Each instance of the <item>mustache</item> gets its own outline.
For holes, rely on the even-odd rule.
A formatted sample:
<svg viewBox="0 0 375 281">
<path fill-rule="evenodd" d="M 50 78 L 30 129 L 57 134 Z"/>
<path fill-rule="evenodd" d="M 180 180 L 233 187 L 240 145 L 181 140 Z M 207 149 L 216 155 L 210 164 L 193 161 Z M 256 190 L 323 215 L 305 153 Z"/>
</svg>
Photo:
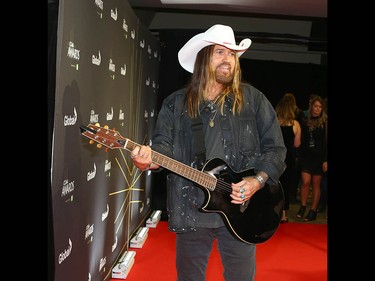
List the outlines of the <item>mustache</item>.
<svg viewBox="0 0 375 281">
<path fill-rule="evenodd" d="M 215 68 L 219 68 L 223 66 L 229 66 L 227 67 L 231 68 L 231 65 L 228 63 L 224 62 L 220 64 Z"/>
</svg>

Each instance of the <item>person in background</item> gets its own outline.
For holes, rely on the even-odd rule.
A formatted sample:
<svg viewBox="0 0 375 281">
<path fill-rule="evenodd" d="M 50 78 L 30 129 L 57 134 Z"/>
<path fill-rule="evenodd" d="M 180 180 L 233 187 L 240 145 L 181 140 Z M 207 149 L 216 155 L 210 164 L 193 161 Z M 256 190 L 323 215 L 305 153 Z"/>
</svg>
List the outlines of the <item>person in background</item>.
<svg viewBox="0 0 375 281">
<path fill-rule="evenodd" d="M 326 211 L 327 205 L 328 204 L 327 199 L 327 182 L 328 170 L 328 166 L 327 169 L 324 173 L 322 178 L 320 187 L 321 191 L 321 194 L 319 202 L 317 209 L 317 212 L 320 213 Z M 327 140 L 325 141 L 328 141 L 328 101 L 326 96 L 323 100 L 323 111 L 326 115 L 327 119 L 326 120 L 326 136 Z"/>
<path fill-rule="evenodd" d="M 304 116 L 304 113 L 302 109 L 298 107 L 296 100 L 296 99 L 293 93 L 285 93 L 283 97 L 284 100 L 291 106 L 295 116 L 295 121 L 296 119 L 299 123 L 303 120 Z"/>
<path fill-rule="evenodd" d="M 252 196 L 267 184 L 278 184 L 280 175 L 284 172 L 286 151 L 281 131 L 274 108 L 264 94 L 254 87 L 242 82 L 239 58 L 250 46 L 251 40 L 247 38 L 236 44 L 233 29 L 229 26 L 217 24 L 207 30 L 192 37 L 178 52 L 179 64 L 192 75 L 188 86 L 173 93 L 164 99 L 158 115 L 152 140 L 152 149 L 185 164 L 190 167 L 195 165 L 196 156 L 193 137 L 192 122 L 196 117 L 200 117 L 204 134 L 205 154 L 206 159 L 222 158 L 234 172 L 254 169 L 254 175 L 244 177 L 238 182 L 230 184 L 230 204 L 246 207 L 251 201 Z M 256 244 L 243 242 L 232 235 L 226 226 L 222 217 L 218 213 L 200 211 L 205 199 L 204 191 L 178 173 L 170 173 L 167 178 L 167 204 L 169 229 L 176 233 L 176 265 L 178 281 L 205 281 L 207 264 L 216 238 L 224 269 L 223 276 L 226 281 L 254 281 L 256 268 Z M 135 166 L 142 170 L 160 170 L 162 167 L 152 161 L 151 147 L 143 145 L 135 147 L 131 154 Z"/>
<path fill-rule="evenodd" d="M 297 148 L 294 148 L 295 155 L 295 164 L 293 165 L 294 169 L 295 177 L 296 184 L 293 184 L 288 187 L 289 197 L 289 203 L 293 204 L 298 202 L 297 198 L 300 190 L 299 189 L 301 182 L 301 173 L 298 160 L 299 151 L 299 147 L 295 147 Z M 294 120 L 296 120 L 299 124 L 300 126 L 305 116 L 305 114 L 303 110 L 299 107 L 298 107 L 295 96 L 291 93 L 289 92 L 284 94 L 283 99 L 286 102 L 292 107 L 294 114 Z M 290 172 L 292 172 L 291 169 Z"/>
<path fill-rule="evenodd" d="M 280 181 L 284 191 L 285 200 L 283 214 L 281 221 L 283 223 L 288 222 L 287 212 L 289 209 L 289 205 L 291 198 L 296 199 L 299 180 L 298 171 L 296 165 L 296 152 L 301 143 L 301 128 L 299 123 L 296 119 L 296 114 L 295 103 L 291 102 L 291 99 L 295 101 L 294 96 L 291 98 L 292 93 L 286 93 L 278 103 L 275 108 L 277 116 L 282 132 L 284 141 L 287 151 L 285 162 L 286 164 L 286 169 L 280 178 Z M 293 193 L 288 192 L 292 189 Z"/>
<path fill-rule="evenodd" d="M 327 159 L 326 117 L 326 115 L 323 109 L 323 101 L 321 97 L 317 95 L 312 95 L 309 100 L 309 106 L 305 120 L 301 125 L 302 133 L 299 157 L 301 172 L 302 185 L 301 186 L 301 205 L 299 210 L 296 215 L 299 218 L 303 218 L 304 221 L 311 221 L 316 219 L 317 209 L 320 198 L 320 187 L 323 174 L 327 171 L 328 166 Z M 310 209 L 305 218 L 304 216 L 309 192 L 309 188 L 312 183 L 312 201 Z"/>
</svg>

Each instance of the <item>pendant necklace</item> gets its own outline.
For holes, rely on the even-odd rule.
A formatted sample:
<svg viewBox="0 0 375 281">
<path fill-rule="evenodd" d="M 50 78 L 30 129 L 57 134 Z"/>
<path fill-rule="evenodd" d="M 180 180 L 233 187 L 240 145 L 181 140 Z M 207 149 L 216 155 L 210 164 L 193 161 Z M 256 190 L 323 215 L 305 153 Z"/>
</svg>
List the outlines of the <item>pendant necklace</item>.
<svg viewBox="0 0 375 281">
<path fill-rule="evenodd" d="M 212 112 L 214 112 L 214 113 L 213 117 L 209 119 L 209 125 L 211 128 L 214 127 L 215 123 L 214 125 L 214 120 L 217 114 L 218 110 L 216 107 L 216 103 L 219 97 L 218 95 L 214 101 L 209 101 L 209 106 Z"/>
<path fill-rule="evenodd" d="M 214 120 L 218 111 L 219 110 L 215 109 L 215 112 L 213 117 L 211 118 L 210 118 L 209 122 L 209 126 L 212 128 L 214 125 Z"/>
</svg>

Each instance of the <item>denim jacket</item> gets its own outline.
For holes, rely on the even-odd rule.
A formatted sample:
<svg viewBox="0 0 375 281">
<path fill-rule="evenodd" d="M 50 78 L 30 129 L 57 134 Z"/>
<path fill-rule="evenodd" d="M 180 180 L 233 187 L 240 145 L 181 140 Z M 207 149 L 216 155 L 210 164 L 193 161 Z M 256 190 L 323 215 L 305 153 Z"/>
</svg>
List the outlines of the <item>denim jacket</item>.
<svg viewBox="0 0 375 281">
<path fill-rule="evenodd" d="M 226 98 L 223 115 L 220 114 L 220 124 L 222 133 L 225 157 L 224 161 L 229 165 L 232 170 L 240 172 L 249 169 L 266 172 L 269 177 L 267 184 L 276 184 L 284 171 L 286 166 L 284 162 L 286 153 L 281 130 L 273 107 L 264 94 L 254 87 L 248 84 L 242 84 L 245 101 L 241 113 L 237 115 L 232 115 L 232 104 L 233 100 L 230 96 Z M 191 120 L 188 116 L 184 101 L 186 89 L 180 89 L 167 97 L 163 102 L 156 124 L 152 141 L 152 149 L 164 155 L 192 167 L 195 156 L 192 139 Z M 167 205 L 169 229 L 175 232 L 181 232 L 194 231 L 196 226 L 197 213 L 200 207 L 197 203 L 198 195 L 197 186 L 190 181 L 180 176 L 176 173 L 170 173 L 167 177 Z"/>
</svg>

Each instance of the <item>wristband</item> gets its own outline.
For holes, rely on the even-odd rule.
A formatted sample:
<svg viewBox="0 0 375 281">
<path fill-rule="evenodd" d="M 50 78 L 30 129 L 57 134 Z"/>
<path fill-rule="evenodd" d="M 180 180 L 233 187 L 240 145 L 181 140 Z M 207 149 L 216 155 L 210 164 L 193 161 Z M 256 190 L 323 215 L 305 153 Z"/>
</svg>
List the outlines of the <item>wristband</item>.
<svg viewBox="0 0 375 281">
<path fill-rule="evenodd" d="M 255 177 L 255 179 L 257 179 L 261 186 L 261 188 L 263 188 L 265 184 L 267 179 L 268 179 L 268 176 L 264 173 L 267 177 L 265 179 L 259 172 Z"/>
<path fill-rule="evenodd" d="M 264 183 L 264 178 L 262 176 L 258 175 L 254 177 L 258 180 L 262 187 L 263 187 L 263 186 L 265 182 Z"/>
</svg>

